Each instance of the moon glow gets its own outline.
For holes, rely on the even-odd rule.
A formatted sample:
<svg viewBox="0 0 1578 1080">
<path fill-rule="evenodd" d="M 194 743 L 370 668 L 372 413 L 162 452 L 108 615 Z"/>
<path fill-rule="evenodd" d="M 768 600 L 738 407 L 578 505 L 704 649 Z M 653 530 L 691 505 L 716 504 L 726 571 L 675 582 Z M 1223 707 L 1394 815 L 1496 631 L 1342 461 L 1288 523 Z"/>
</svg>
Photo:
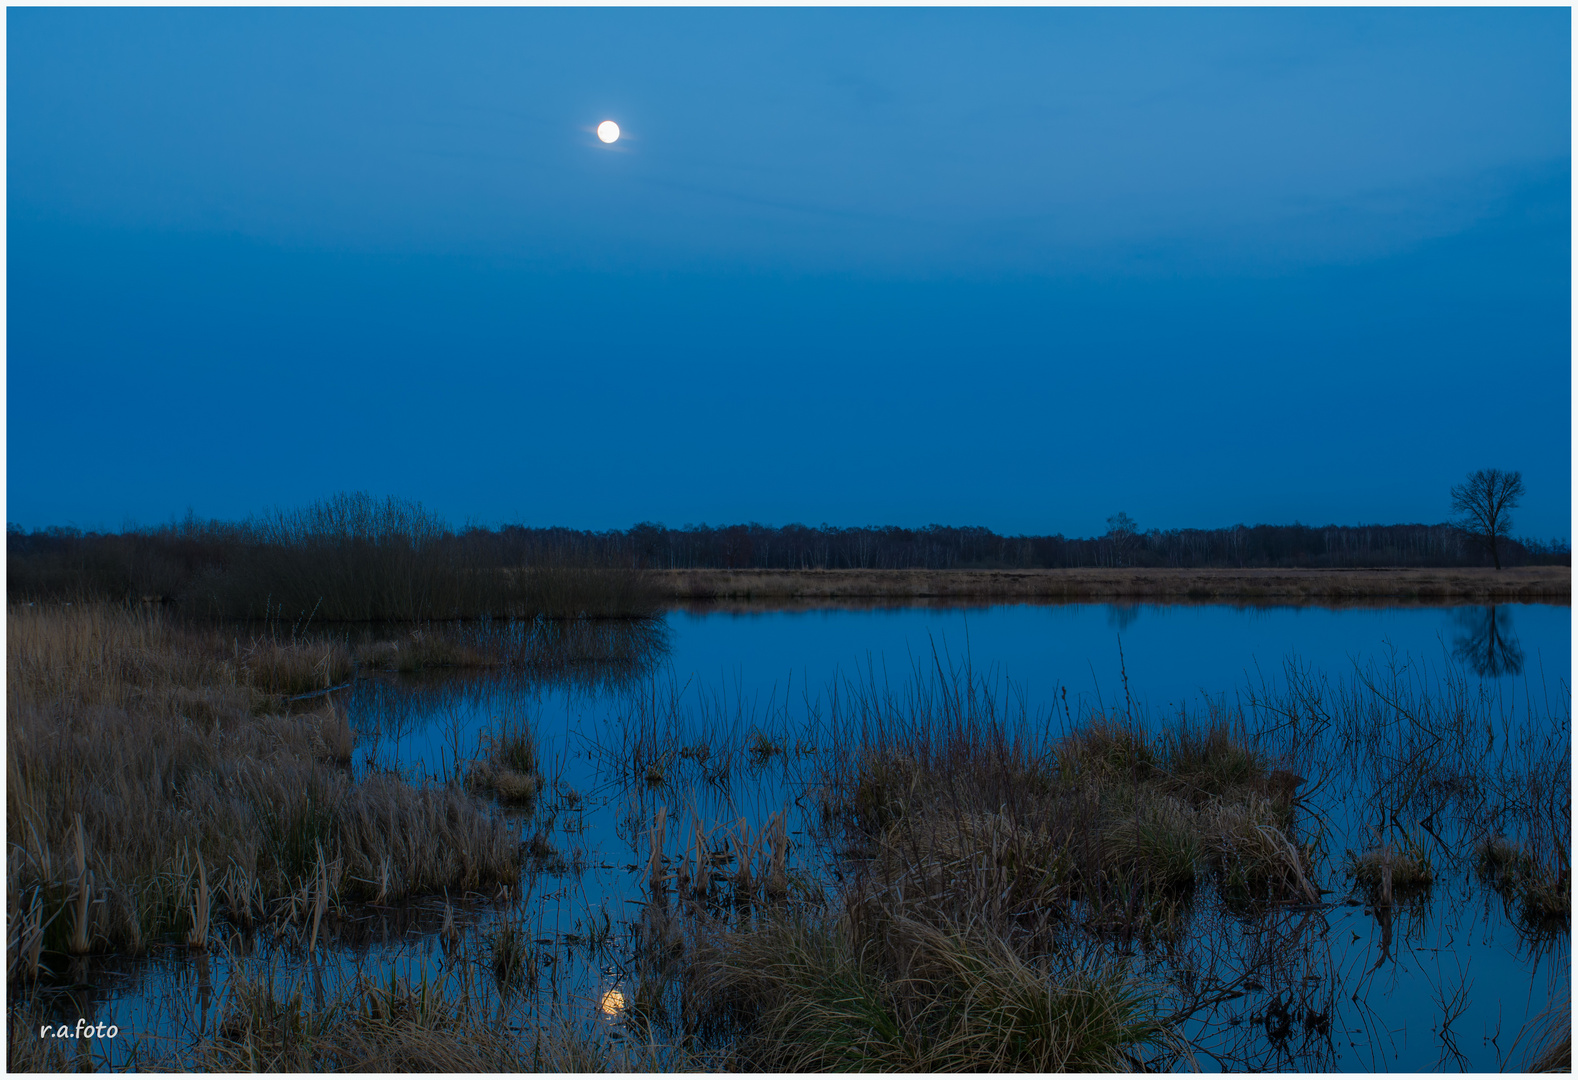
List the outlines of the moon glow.
<svg viewBox="0 0 1578 1080">
<path fill-rule="evenodd" d="M 611 120 L 606 120 L 599 124 L 596 130 L 597 137 L 605 144 L 613 144 L 620 136 L 620 129 L 617 123 Z"/>
</svg>

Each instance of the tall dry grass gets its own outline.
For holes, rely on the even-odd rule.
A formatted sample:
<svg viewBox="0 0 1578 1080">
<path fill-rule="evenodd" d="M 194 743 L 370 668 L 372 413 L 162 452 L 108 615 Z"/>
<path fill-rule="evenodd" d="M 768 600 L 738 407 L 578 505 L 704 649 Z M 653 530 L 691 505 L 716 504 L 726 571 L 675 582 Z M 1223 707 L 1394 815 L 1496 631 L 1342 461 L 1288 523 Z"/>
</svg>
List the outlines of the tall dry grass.
<svg viewBox="0 0 1578 1080">
<path fill-rule="evenodd" d="M 290 715 L 274 691 L 290 664 L 276 654 L 266 666 L 235 649 L 229 657 L 158 616 L 111 606 L 12 607 L 8 614 L 7 661 L 9 959 L 12 973 L 32 967 L 37 952 L 139 950 L 155 939 L 203 943 L 210 915 L 222 913 L 240 925 L 269 917 L 304 925 L 316 888 L 332 905 L 359 898 L 395 899 L 439 891 L 491 888 L 514 880 L 520 863 L 511 831 L 497 815 L 457 788 L 415 788 L 383 773 L 356 780 L 344 769 L 353 737 L 340 713 L 320 703 Z M 322 673 L 314 646 L 303 646 L 294 663 Z"/>
<path fill-rule="evenodd" d="M 1572 1016 L 1569 994 L 1556 1000 L 1544 1013 L 1534 1019 L 1529 1026 L 1533 1034 L 1527 1060 L 1521 1070 L 1531 1073 L 1572 1073 L 1571 1056 Z"/>
<path fill-rule="evenodd" d="M 1570 566 L 1513 567 L 1500 572 L 1487 568 L 1405 568 L 1339 570 L 1294 567 L 1227 569 L 1174 567 L 1119 568 L 1073 567 L 1054 569 L 730 569 L 698 567 L 655 571 L 655 580 L 667 595 L 676 599 L 716 604 L 738 599 L 777 606 L 814 599 L 817 607 L 862 601 L 909 605 L 934 600 L 954 604 L 973 601 L 1062 603 L 1123 600 L 1173 603 L 1326 604 L 1415 604 L 1568 601 L 1571 595 Z"/>
<path fill-rule="evenodd" d="M 957 919 L 978 909 L 989 911 L 998 930 L 1048 932 L 1055 920 L 1076 918 L 1089 925 L 1140 931 L 1178 906 L 1207 878 L 1246 903 L 1314 902 L 1311 856 L 1293 826 L 1297 778 L 1242 728 L 1219 716 L 1200 726 L 1184 723 L 1153 736 L 1125 717 L 1092 715 L 1057 738 L 1004 709 L 980 683 L 966 681 L 933 688 L 931 701 L 886 701 L 873 696 L 849 698 L 828 726 L 849 742 L 828 756 L 820 787 L 825 826 L 851 851 L 863 856 L 869 880 L 882 890 L 904 895 L 907 907 Z"/>
<path fill-rule="evenodd" d="M 913 920 L 896 911 L 867 909 L 827 922 L 776 920 L 723 936 L 712 955 L 710 991 L 742 1027 L 732 1068 L 776 1072 L 875 1071 L 926 1072 L 1061 1071 L 1132 1071 L 1144 1047 L 1163 1038 L 1154 1002 L 1120 965 L 1042 956 L 1029 961 L 1002 938 L 980 927 Z"/>
<path fill-rule="evenodd" d="M 479 759 L 469 763 L 466 773 L 466 783 L 472 789 L 493 794 L 501 803 L 531 809 L 545 785 L 540 765 L 535 731 L 524 718 L 508 718 L 501 722 L 496 732 L 486 737 L 485 751 Z"/>
</svg>

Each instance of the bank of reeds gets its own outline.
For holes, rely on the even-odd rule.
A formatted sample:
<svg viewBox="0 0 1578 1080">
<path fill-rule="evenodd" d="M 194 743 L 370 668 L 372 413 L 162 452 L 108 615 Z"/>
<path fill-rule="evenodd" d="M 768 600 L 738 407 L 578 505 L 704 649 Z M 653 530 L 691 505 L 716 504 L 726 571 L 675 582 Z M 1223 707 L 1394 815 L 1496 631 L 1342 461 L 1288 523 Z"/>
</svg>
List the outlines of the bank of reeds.
<svg viewBox="0 0 1578 1080">
<path fill-rule="evenodd" d="M 598 686 L 619 686 L 644 671 L 667 646 L 667 628 L 661 620 L 552 619 L 537 618 L 528 620 L 488 620 L 380 625 L 351 629 L 320 627 L 312 635 L 300 634 L 301 641 L 342 640 L 356 674 L 398 673 L 406 675 L 493 671 L 505 677 L 529 676 L 533 681 Z"/>
<path fill-rule="evenodd" d="M 358 669 L 411 674 L 451 668 L 473 670 L 501 666 L 505 659 L 497 650 L 489 649 L 473 635 L 461 633 L 448 633 L 429 627 L 401 628 L 393 635 L 359 645 L 352 651 Z"/>
<path fill-rule="evenodd" d="M 331 1006 L 316 1007 L 300 985 L 277 986 L 271 973 L 232 979 L 228 1001 L 214 1034 L 173 1065 L 205 1071 L 234 1071 L 308 1073 L 339 1072 L 407 1072 L 478 1073 L 526 1071 L 527 1064 L 514 1042 L 495 1024 L 482 1023 L 439 985 L 404 980 L 392 974 L 386 984 L 362 983 Z"/>
<path fill-rule="evenodd" d="M 383 902 L 445 890 L 488 889 L 514 881 L 520 865 L 515 840 L 504 821 L 457 787 L 417 788 L 379 772 L 357 781 L 345 768 L 355 739 L 341 712 L 320 702 L 288 715 L 277 689 L 294 662 L 201 649 L 163 618 L 110 606 L 11 607 L 7 635 L 8 960 L 12 976 L 32 974 L 55 954 L 141 949 L 160 939 L 201 946 L 214 914 L 243 926 L 269 919 L 313 934 L 326 909 L 358 898 Z M 300 658 L 321 675 L 312 647 Z"/>
</svg>

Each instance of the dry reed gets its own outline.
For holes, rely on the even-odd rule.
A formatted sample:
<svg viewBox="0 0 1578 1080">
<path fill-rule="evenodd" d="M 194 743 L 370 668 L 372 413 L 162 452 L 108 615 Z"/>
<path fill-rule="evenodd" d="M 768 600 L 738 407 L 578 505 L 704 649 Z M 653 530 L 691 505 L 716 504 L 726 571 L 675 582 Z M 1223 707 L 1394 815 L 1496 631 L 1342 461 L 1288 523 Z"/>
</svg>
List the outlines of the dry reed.
<svg viewBox="0 0 1578 1080">
<path fill-rule="evenodd" d="M 977 600 L 1049 602 L 1120 600 L 1191 602 L 1350 604 L 1356 602 L 1417 603 L 1568 600 L 1571 594 L 1569 566 L 1527 566 L 1496 571 L 1488 568 L 1390 568 L 1375 570 L 1299 569 L 1113 568 L 998 570 L 856 569 L 819 570 L 689 569 L 660 571 L 653 576 L 667 595 L 677 600 L 710 601 L 741 599 L 772 605 L 815 599 L 819 606 L 842 602 L 924 603 L 929 600 Z"/>
<path fill-rule="evenodd" d="M 779 1072 L 866 1071 L 1131 1071 L 1146 1045 L 1163 1039 L 1147 990 L 1132 981 L 1122 966 L 1044 957 L 1028 962 L 1010 943 L 979 925 L 916 920 L 870 900 L 829 923 L 774 920 L 722 936 L 707 958 L 713 1009 L 727 1010 L 744 1026 L 731 1068 Z"/>
<path fill-rule="evenodd" d="M 31 895 L 38 909 L 11 932 L 12 957 L 36 947 L 46 952 L 141 948 L 146 940 L 184 931 L 195 946 L 205 942 L 211 900 L 207 863 L 232 867 L 213 895 L 222 897 L 231 920 L 245 926 L 260 911 L 319 882 L 318 850 L 338 869 L 326 886 L 337 900 L 377 894 L 388 898 L 488 887 L 514 880 L 520 860 L 506 824 L 456 789 L 417 789 L 381 773 L 358 781 L 330 762 L 345 760 L 348 732 L 338 714 L 281 715 L 276 697 L 246 680 L 256 668 L 194 640 L 159 616 L 97 605 L 66 608 L 12 607 L 8 623 L 8 834 L 14 895 Z"/>
<path fill-rule="evenodd" d="M 529 810 L 534 807 L 544 785 L 544 778 L 540 769 L 536 736 L 529 722 L 522 717 L 503 721 L 496 733 L 483 736 L 485 744 L 482 757 L 467 764 L 466 783 L 474 791 L 492 794 L 503 804 Z"/>
</svg>

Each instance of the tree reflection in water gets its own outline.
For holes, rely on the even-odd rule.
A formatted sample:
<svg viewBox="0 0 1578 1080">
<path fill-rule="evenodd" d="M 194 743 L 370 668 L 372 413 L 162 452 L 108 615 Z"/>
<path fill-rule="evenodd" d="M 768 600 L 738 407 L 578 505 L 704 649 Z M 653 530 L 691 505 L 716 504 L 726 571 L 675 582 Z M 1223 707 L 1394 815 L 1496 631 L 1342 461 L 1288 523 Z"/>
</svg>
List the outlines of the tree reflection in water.
<svg viewBox="0 0 1578 1080">
<path fill-rule="evenodd" d="M 1453 619 L 1460 631 L 1454 642 L 1454 655 L 1467 663 L 1482 677 L 1496 677 L 1522 674 L 1525 658 L 1513 628 L 1511 612 L 1506 605 L 1492 605 L 1478 608 L 1461 608 L 1453 611 Z"/>
<path fill-rule="evenodd" d="M 1120 632 L 1126 631 L 1140 616 L 1140 605 L 1132 604 L 1108 604 L 1107 609 L 1107 624 Z"/>
</svg>

